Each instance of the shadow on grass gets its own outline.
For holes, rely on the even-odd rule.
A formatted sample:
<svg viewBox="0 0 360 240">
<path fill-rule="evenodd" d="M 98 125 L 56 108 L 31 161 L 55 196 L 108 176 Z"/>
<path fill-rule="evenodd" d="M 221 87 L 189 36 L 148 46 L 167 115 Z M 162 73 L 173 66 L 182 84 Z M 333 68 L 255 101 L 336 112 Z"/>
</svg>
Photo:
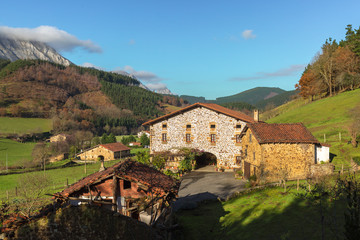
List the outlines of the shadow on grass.
<svg viewBox="0 0 360 240">
<path fill-rule="evenodd" d="M 281 194 L 281 189 L 276 189 L 278 195 L 274 196 L 274 190 L 271 194 L 267 191 L 258 191 L 256 194 L 252 193 L 245 194 L 226 202 L 212 201 L 214 202 L 204 203 L 197 209 L 177 212 L 177 217 L 179 222 L 182 227 L 180 231 L 183 234 L 176 239 L 239 239 L 243 240 L 250 239 L 321 239 L 321 221 L 320 208 L 305 200 L 294 195 L 293 193 Z M 337 202 L 326 210 L 324 227 L 325 239 L 336 239 L 336 233 L 341 240 L 343 229 L 344 219 L 343 215 L 344 211 L 344 204 Z"/>
</svg>

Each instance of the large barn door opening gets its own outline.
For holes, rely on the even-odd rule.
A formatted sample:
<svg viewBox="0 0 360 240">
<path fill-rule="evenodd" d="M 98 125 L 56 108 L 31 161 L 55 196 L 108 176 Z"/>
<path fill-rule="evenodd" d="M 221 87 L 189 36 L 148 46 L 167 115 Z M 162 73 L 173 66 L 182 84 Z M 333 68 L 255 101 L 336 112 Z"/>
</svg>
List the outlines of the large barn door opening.
<svg viewBox="0 0 360 240">
<path fill-rule="evenodd" d="M 244 162 L 244 175 L 246 179 L 249 179 L 250 177 L 250 163 L 249 163 L 245 161 Z"/>
<path fill-rule="evenodd" d="M 196 163 L 198 168 L 201 167 L 203 167 L 209 165 L 216 165 L 217 161 L 217 157 L 213 154 L 209 152 L 203 152 L 203 153 L 195 157 Z"/>
</svg>

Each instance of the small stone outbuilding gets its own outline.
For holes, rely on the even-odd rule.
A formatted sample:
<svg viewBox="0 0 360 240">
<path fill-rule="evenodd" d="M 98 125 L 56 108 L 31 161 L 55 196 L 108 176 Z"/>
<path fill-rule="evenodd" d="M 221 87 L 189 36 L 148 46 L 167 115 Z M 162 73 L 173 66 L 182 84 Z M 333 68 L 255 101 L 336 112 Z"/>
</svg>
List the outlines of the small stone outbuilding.
<svg viewBox="0 0 360 240">
<path fill-rule="evenodd" d="M 265 178 L 270 181 L 276 181 L 284 177 L 288 179 L 301 179 L 305 178 L 311 174 L 310 166 L 317 163 L 316 158 L 316 146 L 321 145 L 318 141 L 302 123 L 286 124 L 249 123 L 244 129 L 241 135 L 243 148 L 241 168 L 246 178 L 248 178 L 252 175 Z"/>
<path fill-rule="evenodd" d="M 77 154 L 77 158 L 81 160 L 101 160 L 108 161 L 122 158 L 130 156 L 130 148 L 121 143 L 110 143 L 106 144 L 101 144 L 89 149 L 87 149 L 81 153 Z"/>
</svg>

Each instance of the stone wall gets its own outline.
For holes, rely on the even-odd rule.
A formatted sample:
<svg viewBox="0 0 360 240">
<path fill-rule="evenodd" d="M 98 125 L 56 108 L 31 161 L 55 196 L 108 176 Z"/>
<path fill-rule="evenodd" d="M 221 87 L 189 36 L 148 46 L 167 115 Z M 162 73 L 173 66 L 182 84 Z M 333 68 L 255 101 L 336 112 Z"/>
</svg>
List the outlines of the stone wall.
<svg viewBox="0 0 360 240">
<path fill-rule="evenodd" d="M 103 156 L 105 161 L 115 160 L 114 154 L 114 152 L 110 151 L 107 149 L 101 146 L 97 146 L 82 153 L 77 155 L 81 160 L 97 160 L 99 155 Z"/>
<path fill-rule="evenodd" d="M 317 177 L 327 175 L 333 174 L 334 170 L 335 170 L 335 166 L 334 165 L 330 163 L 325 163 L 327 164 L 317 164 L 311 165 L 311 176 L 313 177 Z"/>
<path fill-rule="evenodd" d="M 185 147 L 197 149 L 214 154 L 217 158 L 217 165 L 229 168 L 239 167 L 236 163 L 236 156 L 240 156 L 241 144 L 236 142 L 236 135 L 244 128 L 246 123 L 244 122 L 220 113 L 201 107 L 199 107 L 194 109 L 184 112 L 169 118 L 169 119 L 156 123 L 150 127 L 151 136 L 150 137 L 150 146 L 151 154 L 170 150 L 171 152 L 176 153 L 177 149 Z M 216 142 L 212 144 L 210 134 L 216 134 Z M 167 141 L 163 143 L 162 138 L 162 133 L 166 134 Z M 186 134 L 190 134 L 191 140 L 190 142 L 186 142 Z M 215 125 L 215 128 L 211 129 L 211 125 Z M 241 128 L 236 128 L 237 124 L 241 126 Z M 187 125 L 191 125 L 191 128 L 187 128 Z M 166 127 L 162 128 L 164 124 Z"/>
<path fill-rule="evenodd" d="M 259 175 L 260 168 L 263 168 L 263 171 L 267 177 L 268 181 L 275 181 L 279 180 L 281 174 L 284 172 L 288 172 L 288 179 L 302 179 L 307 177 L 310 173 L 310 166 L 315 163 L 315 144 L 293 143 L 281 143 L 259 144 L 249 128 L 242 139 L 244 154 L 247 148 L 247 156 L 243 159 L 251 164 L 250 171 L 251 169 L 251 175 L 255 174 Z"/>
</svg>

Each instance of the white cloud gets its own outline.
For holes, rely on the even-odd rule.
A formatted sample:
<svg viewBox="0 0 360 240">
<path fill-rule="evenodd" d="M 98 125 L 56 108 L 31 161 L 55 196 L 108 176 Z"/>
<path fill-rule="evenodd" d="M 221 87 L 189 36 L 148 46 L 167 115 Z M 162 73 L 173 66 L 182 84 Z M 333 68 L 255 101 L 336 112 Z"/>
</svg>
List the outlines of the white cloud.
<svg viewBox="0 0 360 240">
<path fill-rule="evenodd" d="M 89 68 L 95 68 L 96 69 L 105 71 L 105 69 L 101 67 L 95 65 L 91 63 L 86 62 L 81 65 L 81 66 Z"/>
<path fill-rule="evenodd" d="M 147 71 L 140 70 L 140 71 L 135 70 L 133 67 L 126 65 L 128 66 L 120 67 L 117 68 L 113 71 L 121 74 L 133 76 L 137 79 L 144 83 L 144 85 L 148 88 L 153 91 L 157 91 L 166 90 L 167 88 L 166 84 L 162 83 L 163 79 L 158 76 L 154 73 Z"/>
<path fill-rule="evenodd" d="M 81 40 L 65 31 L 52 26 L 40 26 L 36 28 L 15 28 L 4 26 L 0 26 L 0 38 L 1 36 L 13 39 L 18 39 L 32 41 L 37 41 L 46 43 L 58 51 L 71 51 L 76 48 L 80 47 L 89 52 L 102 53 L 102 48 L 90 40 Z"/>
<path fill-rule="evenodd" d="M 242 37 L 247 40 L 249 39 L 253 39 L 257 37 L 255 36 L 257 35 L 253 34 L 253 30 L 244 30 L 242 33 Z"/>
<path fill-rule="evenodd" d="M 257 72 L 254 76 L 244 77 L 235 77 L 230 80 L 234 81 L 238 81 L 255 80 L 265 79 L 269 78 L 278 77 L 291 76 L 297 73 L 298 72 L 303 71 L 306 65 L 304 64 L 299 64 L 295 65 L 292 65 L 286 68 L 280 69 L 273 72 Z"/>
</svg>

